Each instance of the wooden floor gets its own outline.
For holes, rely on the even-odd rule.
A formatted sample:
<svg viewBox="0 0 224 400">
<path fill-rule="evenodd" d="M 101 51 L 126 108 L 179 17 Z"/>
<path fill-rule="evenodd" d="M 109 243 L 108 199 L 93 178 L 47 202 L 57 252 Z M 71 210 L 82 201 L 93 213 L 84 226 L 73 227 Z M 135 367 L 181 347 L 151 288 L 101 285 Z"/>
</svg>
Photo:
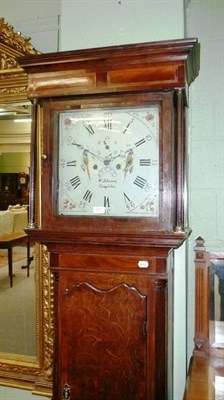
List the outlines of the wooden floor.
<svg viewBox="0 0 224 400">
<path fill-rule="evenodd" d="M 191 360 L 184 398 L 183 400 L 224 400 L 224 359 L 210 358 L 203 357 L 199 356 L 193 356 Z"/>
</svg>

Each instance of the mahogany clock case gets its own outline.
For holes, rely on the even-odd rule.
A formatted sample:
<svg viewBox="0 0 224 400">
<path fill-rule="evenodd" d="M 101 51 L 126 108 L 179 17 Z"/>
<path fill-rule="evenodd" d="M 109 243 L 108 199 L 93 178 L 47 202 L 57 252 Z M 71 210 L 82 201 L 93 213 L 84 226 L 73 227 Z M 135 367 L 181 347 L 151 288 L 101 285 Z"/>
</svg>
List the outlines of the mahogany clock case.
<svg viewBox="0 0 224 400">
<path fill-rule="evenodd" d="M 182 244 L 188 234 L 188 222 L 185 218 L 185 111 L 188 87 L 199 72 L 199 46 L 196 39 L 159 42 L 57 53 L 21 59 L 21 65 L 29 75 L 28 94 L 34 105 L 32 152 L 32 172 L 31 193 L 41 196 L 41 216 L 38 226 L 34 224 L 35 209 L 30 208 L 30 228 L 26 230 L 30 237 L 46 245 L 49 253 L 49 266 L 54 278 L 54 325 L 55 335 L 53 399 L 124 400 L 172 400 L 173 361 L 173 316 L 174 272 L 173 250 Z M 110 110 L 128 108 L 152 107 L 152 104 L 159 108 L 159 185 L 157 189 L 159 194 L 159 213 L 153 217 L 62 215 L 58 211 L 58 192 L 61 186 L 59 179 L 60 157 L 58 116 L 62 113 L 78 110 Z M 41 177 L 35 187 L 35 176 L 39 170 Z M 150 166 L 147 166 L 148 179 L 150 183 Z M 148 159 L 153 156 L 145 154 L 141 159 Z M 74 178 L 78 174 L 74 167 Z"/>
</svg>

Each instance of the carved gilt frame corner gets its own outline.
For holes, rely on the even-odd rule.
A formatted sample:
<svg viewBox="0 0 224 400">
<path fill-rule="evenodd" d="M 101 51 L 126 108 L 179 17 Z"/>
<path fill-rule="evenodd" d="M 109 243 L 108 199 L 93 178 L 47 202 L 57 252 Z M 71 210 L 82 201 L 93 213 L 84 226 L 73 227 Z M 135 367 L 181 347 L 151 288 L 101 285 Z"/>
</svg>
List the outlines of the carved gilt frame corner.
<svg viewBox="0 0 224 400">
<path fill-rule="evenodd" d="M 27 76 L 26 74 L 16 61 L 17 57 L 25 55 L 40 54 L 32 45 L 28 37 L 23 37 L 19 32 L 14 32 L 13 27 L 4 21 L 4 18 L 0 18 L 0 93 L 1 103 L 6 102 L 17 102 L 21 100 L 27 100 Z"/>
</svg>

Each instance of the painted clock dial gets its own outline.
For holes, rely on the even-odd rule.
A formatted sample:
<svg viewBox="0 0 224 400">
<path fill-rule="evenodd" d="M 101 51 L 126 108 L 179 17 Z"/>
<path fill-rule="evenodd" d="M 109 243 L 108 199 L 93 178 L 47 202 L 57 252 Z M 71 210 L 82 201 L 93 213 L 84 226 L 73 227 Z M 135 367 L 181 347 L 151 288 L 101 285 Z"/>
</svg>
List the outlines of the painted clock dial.
<svg viewBox="0 0 224 400">
<path fill-rule="evenodd" d="M 157 218 L 159 214 L 159 108 L 156 104 L 145 107 L 76 110 L 60 112 L 58 118 L 58 141 L 57 189 L 56 215 L 112 216 L 125 217 L 146 217 Z"/>
</svg>

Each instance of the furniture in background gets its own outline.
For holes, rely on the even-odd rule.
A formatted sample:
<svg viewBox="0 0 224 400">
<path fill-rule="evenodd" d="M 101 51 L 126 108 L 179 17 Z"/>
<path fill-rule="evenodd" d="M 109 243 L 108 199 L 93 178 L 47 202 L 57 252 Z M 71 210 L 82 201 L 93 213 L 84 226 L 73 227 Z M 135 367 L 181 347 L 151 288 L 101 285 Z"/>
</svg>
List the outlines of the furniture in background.
<svg viewBox="0 0 224 400">
<path fill-rule="evenodd" d="M 196 240 L 195 253 L 195 346 L 188 374 L 184 400 L 208 399 L 209 400 L 220 400 L 224 398 L 224 332 L 223 309 L 223 287 L 224 253 L 212 252 L 206 251 L 203 239 L 200 237 Z"/>
<path fill-rule="evenodd" d="M 12 254 L 13 247 L 20 246 L 26 246 L 27 250 L 27 264 L 21 268 L 27 268 L 27 277 L 29 277 L 29 269 L 31 260 L 30 255 L 30 243 L 28 235 L 23 232 L 13 232 L 11 233 L 0 233 L 0 249 L 7 249 L 8 251 L 8 270 L 10 281 L 10 285 L 12 288 L 13 284 L 13 252 Z"/>
<path fill-rule="evenodd" d="M 30 263 L 32 259 L 30 256 L 30 244 L 29 237 L 25 234 L 24 230 L 27 226 L 28 220 L 28 214 L 26 206 L 20 206 L 19 204 L 14 206 L 10 205 L 6 211 L 0 211 L 0 249 L 8 249 L 8 268 L 10 280 L 10 286 L 13 287 L 13 256 L 12 251 L 13 247 L 18 246 L 26 246 L 27 250 L 27 264 L 22 268 L 27 268 L 27 275 L 29 278 L 29 269 Z"/>
<path fill-rule="evenodd" d="M 28 224 L 28 207 L 24 205 L 16 204 L 18 205 L 9 205 L 7 210 L 1 211 L 0 212 L 0 233 L 8 233 L 19 232 L 24 231 Z"/>
<path fill-rule="evenodd" d="M 0 173 L 0 210 L 6 210 L 9 205 L 24 204 L 28 204 L 29 200 L 28 199 L 28 187 L 29 175 L 25 173 Z"/>
</svg>

